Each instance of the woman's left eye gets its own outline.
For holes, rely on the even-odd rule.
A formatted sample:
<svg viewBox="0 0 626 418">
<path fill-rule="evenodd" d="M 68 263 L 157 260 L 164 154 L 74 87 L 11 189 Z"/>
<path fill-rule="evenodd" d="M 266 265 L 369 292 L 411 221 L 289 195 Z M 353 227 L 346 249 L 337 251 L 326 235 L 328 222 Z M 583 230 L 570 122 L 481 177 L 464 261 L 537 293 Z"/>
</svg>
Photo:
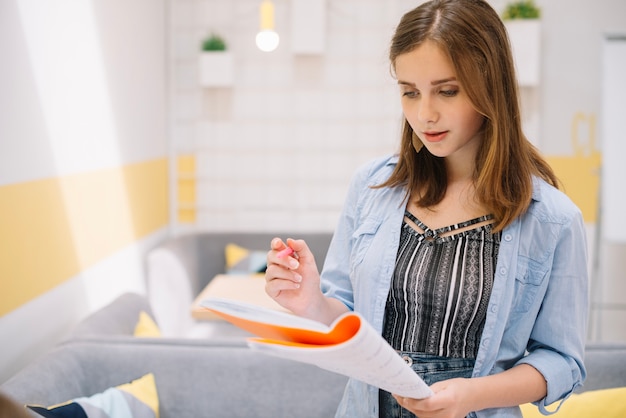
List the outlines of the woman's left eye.
<svg viewBox="0 0 626 418">
<path fill-rule="evenodd" d="M 451 89 L 447 90 L 441 90 L 440 92 L 443 96 L 448 97 L 453 97 L 457 95 L 458 94 L 458 90 L 454 89 Z"/>
</svg>

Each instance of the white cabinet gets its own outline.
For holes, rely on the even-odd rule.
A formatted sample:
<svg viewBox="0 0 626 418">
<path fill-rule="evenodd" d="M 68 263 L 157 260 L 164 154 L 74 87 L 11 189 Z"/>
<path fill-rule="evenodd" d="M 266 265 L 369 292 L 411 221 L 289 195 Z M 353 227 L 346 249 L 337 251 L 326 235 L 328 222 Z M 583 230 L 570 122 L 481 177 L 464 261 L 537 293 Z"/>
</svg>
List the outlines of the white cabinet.
<svg viewBox="0 0 626 418">
<path fill-rule="evenodd" d="M 507 21 L 505 23 L 510 39 L 517 76 L 518 84 L 523 87 L 529 87 L 538 86 L 540 82 L 541 64 L 540 66 L 541 50 L 541 19 L 516 19 Z"/>
</svg>

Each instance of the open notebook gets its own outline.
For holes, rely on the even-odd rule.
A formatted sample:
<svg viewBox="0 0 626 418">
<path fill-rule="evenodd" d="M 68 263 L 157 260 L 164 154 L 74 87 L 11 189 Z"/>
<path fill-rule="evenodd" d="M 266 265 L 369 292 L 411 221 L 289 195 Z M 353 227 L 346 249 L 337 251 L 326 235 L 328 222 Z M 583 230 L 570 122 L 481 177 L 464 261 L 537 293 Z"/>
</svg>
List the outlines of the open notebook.
<svg viewBox="0 0 626 418">
<path fill-rule="evenodd" d="M 324 369 L 354 378 L 400 396 L 416 398 L 424 398 L 432 395 L 432 391 L 425 383 L 367 321 L 358 313 L 348 312 L 340 316 L 329 326 L 288 313 L 227 299 L 212 298 L 202 301 L 201 306 L 213 312 L 226 320 L 258 337 L 248 339 L 248 345 L 253 349 L 266 354 L 301 362 L 312 364 Z"/>
</svg>

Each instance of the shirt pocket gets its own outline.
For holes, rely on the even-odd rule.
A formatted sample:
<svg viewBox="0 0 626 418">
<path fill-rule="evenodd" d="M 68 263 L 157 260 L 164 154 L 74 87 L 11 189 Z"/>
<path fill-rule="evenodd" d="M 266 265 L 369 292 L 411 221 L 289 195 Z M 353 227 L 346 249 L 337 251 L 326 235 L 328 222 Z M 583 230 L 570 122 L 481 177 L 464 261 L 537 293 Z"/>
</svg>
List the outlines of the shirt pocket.
<svg viewBox="0 0 626 418">
<path fill-rule="evenodd" d="M 353 270 L 361 264 L 365 258 L 374 240 L 375 235 L 379 228 L 381 221 L 377 219 L 369 218 L 364 220 L 354 232 L 352 236 L 353 246 L 351 265 Z"/>
<path fill-rule="evenodd" d="M 515 280 L 515 288 L 513 310 L 514 313 L 526 313 L 534 306 L 539 307 L 542 303 L 537 299 L 541 296 L 540 292 L 544 280 L 547 274 L 547 269 L 540 264 L 527 259 L 526 262 L 520 262 Z"/>
</svg>

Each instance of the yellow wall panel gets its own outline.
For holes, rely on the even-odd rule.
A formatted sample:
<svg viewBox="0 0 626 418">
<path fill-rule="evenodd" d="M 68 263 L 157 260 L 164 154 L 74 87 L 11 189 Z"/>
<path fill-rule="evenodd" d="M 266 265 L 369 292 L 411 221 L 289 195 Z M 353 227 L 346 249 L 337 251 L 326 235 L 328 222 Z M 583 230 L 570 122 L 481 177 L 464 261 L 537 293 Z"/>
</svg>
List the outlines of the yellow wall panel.
<svg viewBox="0 0 626 418">
<path fill-rule="evenodd" d="M 578 155 L 571 157 L 547 157 L 546 159 L 553 169 L 558 178 L 562 182 L 563 190 L 582 211 L 585 222 L 590 223 L 596 222 L 598 214 L 600 180 L 599 179 L 601 160 L 601 156 L 599 152 L 595 152 L 589 155 Z"/>
<path fill-rule="evenodd" d="M 168 223 L 168 171 L 166 158 L 115 168 L 0 187 L 0 289 L 0 315 L 5 314 L 56 286 L 88 267 Z"/>
<path fill-rule="evenodd" d="M 183 206 L 195 206 L 196 200 L 196 183 L 195 179 L 187 179 L 183 180 L 178 180 L 178 201 L 179 205 Z"/>
</svg>

